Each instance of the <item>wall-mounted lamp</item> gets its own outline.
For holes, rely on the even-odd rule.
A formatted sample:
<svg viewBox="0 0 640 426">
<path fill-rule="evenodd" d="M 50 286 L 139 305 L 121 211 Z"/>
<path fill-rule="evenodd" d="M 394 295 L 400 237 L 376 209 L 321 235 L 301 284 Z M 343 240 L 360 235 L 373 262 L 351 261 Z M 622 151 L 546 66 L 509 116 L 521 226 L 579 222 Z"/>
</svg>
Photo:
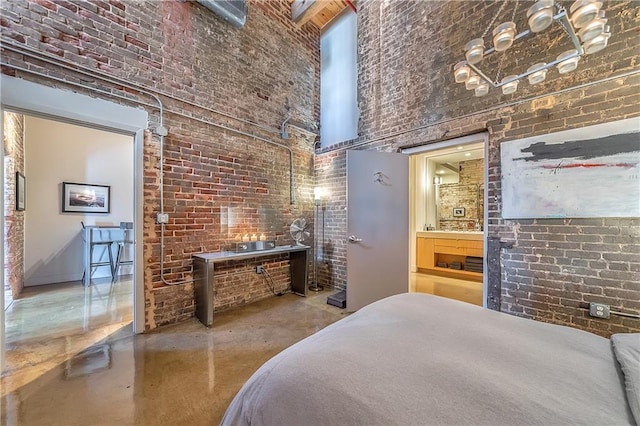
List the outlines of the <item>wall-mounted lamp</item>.
<svg viewBox="0 0 640 426">
<path fill-rule="evenodd" d="M 433 180 L 433 184 L 436 185 L 442 184 L 443 180 L 444 179 L 440 176 L 435 176 Z"/>
</svg>

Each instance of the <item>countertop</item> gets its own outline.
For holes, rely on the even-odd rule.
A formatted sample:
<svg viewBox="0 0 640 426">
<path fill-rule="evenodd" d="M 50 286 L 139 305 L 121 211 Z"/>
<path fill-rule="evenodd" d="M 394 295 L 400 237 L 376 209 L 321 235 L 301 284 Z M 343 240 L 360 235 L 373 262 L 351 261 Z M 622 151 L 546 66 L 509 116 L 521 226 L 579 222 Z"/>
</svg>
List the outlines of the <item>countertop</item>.
<svg viewBox="0 0 640 426">
<path fill-rule="evenodd" d="M 272 249 L 264 250 L 259 250 L 247 252 L 237 252 L 227 251 L 207 253 L 202 253 L 194 254 L 193 257 L 201 259 L 208 263 L 211 262 L 219 262 L 231 260 L 238 260 L 276 254 L 301 251 L 310 249 L 310 246 L 300 245 L 287 245 L 285 246 L 278 246 Z"/>
<path fill-rule="evenodd" d="M 416 237 L 427 238 L 447 239 L 466 240 L 483 240 L 484 236 L 484 231 L 420 231 L 416 233 Z"/>
</svg>

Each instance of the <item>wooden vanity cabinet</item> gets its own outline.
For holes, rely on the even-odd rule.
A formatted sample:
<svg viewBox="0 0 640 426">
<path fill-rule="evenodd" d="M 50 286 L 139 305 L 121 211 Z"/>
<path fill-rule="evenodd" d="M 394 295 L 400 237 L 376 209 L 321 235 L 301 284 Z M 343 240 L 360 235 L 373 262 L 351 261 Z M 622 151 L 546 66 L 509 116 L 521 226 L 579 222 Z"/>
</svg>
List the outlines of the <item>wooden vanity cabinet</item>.
<svg viewBox="0 0 640 426">
<path fill-rule="evenodd" d="M 483 244 L 482 235 L 479 239 L 469 239 L 469 237 L 457 238 L 455 234 L 451 234 L 451 238 L 429 237 L 418 236 L 416 240 L 416 267 L 424 272 L 453 277 L 478 281 L 482 281 L 482 273 L 473 271 L 452 269 L 448 267 L 453 262 L 457 262 L 464 265 L 466 261 L 467 256 L 478 257 L 483 257 Z M 438 266 L 439 263 L 445 263 L 447 267 Z M 440 236 L 447 233 L 438 233 Z"/>
</svg>

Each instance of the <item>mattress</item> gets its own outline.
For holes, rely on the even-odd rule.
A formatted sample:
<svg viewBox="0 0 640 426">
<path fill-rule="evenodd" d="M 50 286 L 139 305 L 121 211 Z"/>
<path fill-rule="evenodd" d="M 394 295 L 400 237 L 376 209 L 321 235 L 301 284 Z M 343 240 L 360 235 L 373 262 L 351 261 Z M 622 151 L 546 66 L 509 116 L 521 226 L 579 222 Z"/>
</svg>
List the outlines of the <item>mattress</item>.
<svg viewBox="0 0 640 426">
<path fill-rule="evenodd" d="M 452 425 L 597 424 L 618 425 L 635 424 L 626 395 L 623 373 L 614 355 L 610 340 L 581 330 L 520 318 L 437 296 L 412 293 L 393 296 L 369 305 L 281 352 L 262 366 L 243 386 L 230 405 L 222 421 L 226 425 L 324 425 L 367 424 L 394 425 L 431 424 Z"/>
</svg>

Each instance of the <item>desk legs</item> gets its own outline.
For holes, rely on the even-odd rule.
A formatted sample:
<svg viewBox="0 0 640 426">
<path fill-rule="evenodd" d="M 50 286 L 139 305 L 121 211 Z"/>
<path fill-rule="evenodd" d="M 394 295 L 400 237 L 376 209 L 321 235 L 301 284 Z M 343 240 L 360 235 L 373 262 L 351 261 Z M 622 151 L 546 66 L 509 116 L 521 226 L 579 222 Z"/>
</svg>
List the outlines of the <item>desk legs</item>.
<svg viewBox="0 0 640 426">
<path fill-rule="evenodd" d="M 308 254 L 309 250 L 304 250 L 300 251 L 290 252 L 290 276 L 292 293 L 302 296 L 307 296 L 308 266 Z"/>
<path fill-rule="evenodd" d="M 193 262 L 194 268 L 194 289 L 196 316 L 201 323 L 208 327 L 212 325 L 213 321 L 214 303 L 214 263 L 201 260 L 196 258 Z"/>
</svg>

